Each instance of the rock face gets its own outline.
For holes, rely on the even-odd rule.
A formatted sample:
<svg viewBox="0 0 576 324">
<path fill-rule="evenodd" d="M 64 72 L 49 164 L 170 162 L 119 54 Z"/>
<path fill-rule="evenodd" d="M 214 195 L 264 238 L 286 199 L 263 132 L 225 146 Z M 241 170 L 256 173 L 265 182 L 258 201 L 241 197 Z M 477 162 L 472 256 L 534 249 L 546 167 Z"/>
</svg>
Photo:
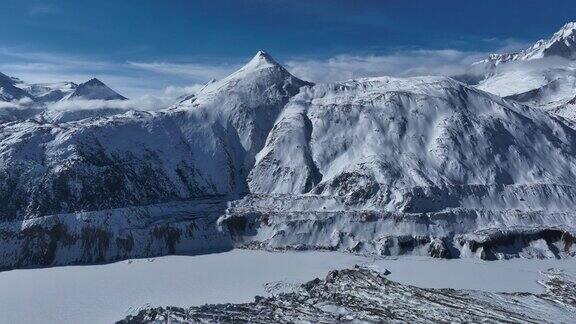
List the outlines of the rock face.
<svg viewBox="0 0 576 324">
<path fill-rule="evenodd" d="M 123 323 L 279 323 L 310 322 L 335 323 L 358 323 L 402 322 L 419 323 L 442 322 L 486 322 L 531 323 L 571 322 L 576 314 L 576 282 L 560 273 L 547 273 L 546 293 L 538 295 L 527 293 L 492 293 L 477 291 L 465 291 L 449 289 L 425 289 L 401 284 L 388 280 L 380 273 L 363 268 L 353 269 L 331 271 L 324 280 L 316 279 L 304 284 L 296 291 L 269 298 L 257 297 L 253 303 L 194 306 L 187 309 L 175 307 L 145 309 L 118 322 Z"/>
<path fill-rule="evenodd" d="M 0 223 L 1 242 L 0 249 L 0 271 L 18 268 L 37 267 L 76 264 L 88 264 L 108 262 L 130 258 L 141 258 L 169 254 L 198 254 L 228 251 L 233 248 L 233 243 L 227 231 L 219 231 L 214 224 L 216 219 L 226 207 L 226 201 L 218 199 L 199 199 L 186 202 L 176 202 L 143 207 L 135 207 L 89 212 L 48 216 L 21 221 L 4 222 Z"/>
</svg>

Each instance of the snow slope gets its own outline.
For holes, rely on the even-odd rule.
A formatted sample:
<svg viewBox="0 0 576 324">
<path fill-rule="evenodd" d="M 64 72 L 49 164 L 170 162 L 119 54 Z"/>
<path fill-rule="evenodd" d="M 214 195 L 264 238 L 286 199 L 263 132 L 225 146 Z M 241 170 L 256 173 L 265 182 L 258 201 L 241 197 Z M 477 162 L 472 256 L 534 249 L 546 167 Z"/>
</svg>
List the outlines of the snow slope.
<svg viewBox="0 0 576 324">
<path fill-rule="evenodd" d="M 250 192 L 257 193 L 300 194 L 310 192 L 314 194 L 348 196 L 353 203 L 370 201 L 389 210 L 414 210 L 427 211 L 441 209 L 446 206 L 405 205 L 409 202 L 403 195 L 409 188 L 436 187 L 443 191 L 455 186 L 465 188 L 471 186 L 552 184 L 575 186 L 576 165 L 575 154 L 576 133 L 564 123 L 540 111 L 507 102 L 447 78 L 429 78 L 401 79 L 387 78 L 360 79 L 341 83 L 320 85 L 307 89 L 292 99 L 283 111 L 270 134 L 265 147 L 258 155 L 256 164 L 249 177 Z"/>
</svg>

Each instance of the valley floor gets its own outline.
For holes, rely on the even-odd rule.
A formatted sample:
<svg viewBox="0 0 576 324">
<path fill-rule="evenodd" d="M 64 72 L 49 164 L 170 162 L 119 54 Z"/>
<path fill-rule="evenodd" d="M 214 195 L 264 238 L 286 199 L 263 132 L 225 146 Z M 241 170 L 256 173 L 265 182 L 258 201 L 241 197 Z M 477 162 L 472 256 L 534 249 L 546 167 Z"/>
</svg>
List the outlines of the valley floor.
<svg viewBox="0 0 576 324">
<path fill-rule="evenodd" d="M 474 289 L 495 292 L 527 292 L 540 293 L 545 290 L 537 281 L 545 279 L 541 272 L 553 268 L 572 276 L 576 275 L 576 259 L 516 259 L 504 261 L 483 261 L 475 259 L 442 260 L 422 257 L 376 258 L 333 252 L 289 252 L 277 253 L 247 250 L 234 250 L 223 253 L 195 256 L 169 256 L 150 259 L 128 260 L 111 264 L 30 269 L 0 272 L 0 323 L 111 323 L 128 315 L 137 313 L 141 308 L 161 306 L 187 306 L 220 303 L 240 303 L 253 301 L 255 295 L 266 296 L 287 290 L 317 277 L 322 278 L 332 269 L 350 268 L 357 264 L 372 269 L 383 271 L 388 268 L 391 272 L 387 279 L 424 288 L 441 288 Z"/>
</svg>

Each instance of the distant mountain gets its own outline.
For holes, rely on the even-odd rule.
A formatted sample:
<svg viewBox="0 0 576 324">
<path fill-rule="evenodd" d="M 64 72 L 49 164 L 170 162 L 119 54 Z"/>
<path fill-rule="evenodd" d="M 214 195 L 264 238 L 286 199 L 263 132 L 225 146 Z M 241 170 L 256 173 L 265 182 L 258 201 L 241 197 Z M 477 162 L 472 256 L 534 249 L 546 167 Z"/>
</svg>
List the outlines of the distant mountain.
<svg viewBox="0 0 576 324">
<path fill-rule="evenodd" d="M 537 41 L 536 43 L 527 49 L 514 53 L 496 54 L 492 54 L 486 59 L 480 62 L 495 65 L 517 61 L 525 61 L 550 57 L 559 57 L 569 59 L 576 59 L 576 22 L 569 22 L 563 26 L 560 30 L 553 34 L 551 38 Z"/>
<path fill-rule="evenodd" d="M 26 98 L 32 100 L 33 96 L 32 96 L 24 90 L 17 87 L 17 80 L 8 76 L 4 74 L 0 73 L 0 101 L 9 102 L 16 100 L 20 100 Z"/>
<path fill-rule="evenodd" d="M 479 89 L 493 93 L 505 98 L 549 110 L 566 117 L 574 115 L 568 102 L 576 96 L 576 23 L 572 22 L 565 25 L 549 39 L 539 41 L 527 49 L 519 52 L 506 54 L 492 54 L 487 59 L 473 64 L 468 74 L 458 78 L 473 84 Z"/>
<path fill-rule="evenodd" d="M 23 90 L 27 91 L 27 93 L 34 97 L 36 101 L 45 103 L 48 102 L 54 102 L 58 101 L 71 94 L 77 87 L 76 83 L 70 82 L 59 82 L 57 83 L 28 84 L 23 83 L 19 85 Z"/>
<path fill-rule="evenodd" d="M 92 100 L 127 100 L 127 98 L 119 94 L 110 88 L 98 79 L 94 78 L 90 80 L 75 87 L 72 92 L 66 95 L 62 100 L 73 100 L 77 99 Z"/>
<path fill-rule="evenodd" d="M 85 100 L 126 100 L 127 98 L 119 94 L 110 88 L 98 79 L 94 78 L 84 83 L 78 85 L 72 82 L 43 83 L 39 84 L 27 83 L 0 73 L 0 101 L 11 101 L 26 98 L 39 103 L 46 103 L 64 100 L 84 99 Z"/>
<path fill-rule="evenodd" d="M 57 123 L 74 121 L 94 117 L 104 117 L 124 113 L 129 110 L 121 107 L 87 108 L 80 106 L 76 107 L 70 106 L 63 107 L 53 104 L 58 102 L 80 100 L 102 100 L 106 101 L 117 100 L 126 100 L 126 98 L 113 90 L 97 79 L 92 79 L 79 85 L 72 82 L 40 83 L 39 84 L 29 83 L 0 73 L 0 101 L 11 102 L 6 106 L 0 106 L 0 122 L 22 121 L 31 118 L 35 118 L 49 122 Z"/>
</svg>

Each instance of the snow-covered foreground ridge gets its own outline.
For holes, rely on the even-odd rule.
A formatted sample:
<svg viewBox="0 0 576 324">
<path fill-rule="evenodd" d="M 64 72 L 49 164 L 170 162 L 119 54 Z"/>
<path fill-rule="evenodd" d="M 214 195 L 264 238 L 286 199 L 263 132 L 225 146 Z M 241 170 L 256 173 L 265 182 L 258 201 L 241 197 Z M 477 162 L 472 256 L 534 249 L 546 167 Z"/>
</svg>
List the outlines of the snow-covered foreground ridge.
<svg viewBox="0 0 576 324">
<path fill-rule="evenodd" d="M 0 203 L 2 264 L 3 268 L 107 261 L 125 258 L 170 253 L 198 253 L 229 248 L 233 245 L 280 249 L 317 248 L 381 254 L 429 254 L 440 257 L 477 256 L 490 259 L 514 256 L 560 257 L 574 254 L 576 191 L 576 132 L 574 124 L 556 116 L 475 89 L 448 78 L 374 78 L 315 85 L 295 78 L 265 53 L 259 52 L 247 65 L 225 79 L 210 84 L 165 111 L 132 113 L 60 123 L 32 120 L 0 124 Z M 217 210 L 196 201 L 218 200 Z M 202 224 L 190 223 L 190 213 L 201 216 Z"/>
<path fill-rule="evenodd" d="M 545 283 L 546 292 L 542 294 L 520 293 L 492 293 L 469 290 L 439 289 L 426 289 L 402 284 L 386 279 L 382 273 L 359 267 L 354 269 L 336 270 L 330 271 L 324 280 L 316 279 L 302 285 L 294 291 L 271 297 L 256 297 L 252 303 L 194 306 L 187 309 L 178 307 L 162 307 L 145 309 L 118 322 L 123 324 L 136 323 L 272 323 L 318 322 L 327 323 L 358 323 L 404 322 L 413 323 L 449 322 L 570 323 L 576 315 L 576 284 L 573 279 L 560 273 L 550 272 Z"/>
</svg>

